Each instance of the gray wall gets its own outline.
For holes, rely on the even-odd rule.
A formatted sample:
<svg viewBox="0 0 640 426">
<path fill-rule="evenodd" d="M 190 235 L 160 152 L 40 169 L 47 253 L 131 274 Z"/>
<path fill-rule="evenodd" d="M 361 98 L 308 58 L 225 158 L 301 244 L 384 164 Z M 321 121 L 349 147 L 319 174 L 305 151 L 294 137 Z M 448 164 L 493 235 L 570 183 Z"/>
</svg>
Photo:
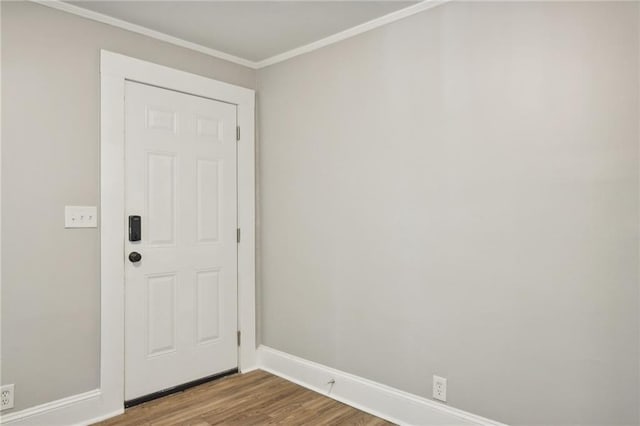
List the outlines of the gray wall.
<svg viewBox="0 0 640 426">
<path fill-rule="evenodd" d="M 100 116 L 99 49 L 106 49 L 251 88 L 255 87 L 255 71 L 139 35 L 35 4 L 22 2 L 2 2 L 2 337 L 2 383 L 15 383 L 15 411 L 99 387 L 99 233 L 97 229 L 64 230 L 64 205 L 99 205 L 99 120 Z"/>
<path fill-rule="evenodd" d="M 266 345 L 419 395 L 430 396 L 432 374 L 448 377 L 449 405 L 512 424 L 637 424 L 639 395 L 638 187 L 639 47 L 638 2 L 554 2 L 453 2 L 320 50 L 259 71 L 262 301 L 262 339 Z"/>
</svg>

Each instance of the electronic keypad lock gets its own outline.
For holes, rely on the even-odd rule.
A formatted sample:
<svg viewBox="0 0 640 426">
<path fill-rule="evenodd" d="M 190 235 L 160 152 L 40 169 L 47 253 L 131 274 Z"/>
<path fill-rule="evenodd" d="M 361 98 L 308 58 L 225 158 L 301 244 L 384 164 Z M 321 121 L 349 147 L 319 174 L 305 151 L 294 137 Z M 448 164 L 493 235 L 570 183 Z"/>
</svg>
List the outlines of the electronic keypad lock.
<svg viewBox="0 0 640 426">
<path fill-rule="evenodd" d="M 129 241 L 133 242 L 141 240 L 141 217 L 136 215 L 129 215 Z"/>
</svg>

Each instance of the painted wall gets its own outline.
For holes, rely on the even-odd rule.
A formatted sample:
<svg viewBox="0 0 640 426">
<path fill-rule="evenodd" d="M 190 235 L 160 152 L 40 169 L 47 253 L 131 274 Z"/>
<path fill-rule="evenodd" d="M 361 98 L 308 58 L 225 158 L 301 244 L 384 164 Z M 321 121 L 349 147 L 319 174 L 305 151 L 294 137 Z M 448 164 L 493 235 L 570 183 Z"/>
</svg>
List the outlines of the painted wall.
<svg viewBox="0 0 640 426">
<path fill-rule="evenodd" d="M 2 383 L 15 383 L 15 411 L 99 387 L 99 233 L 97 229 L 64 229 L 64 205 L 99 205 L 99 138 L 100 100 L 99 49 L 106 49 L 250 88 L 255 86 L 255 71 L 139 35 L 28 2 L 2 2 L 2 346 Z"/>
<path fill-rule="evenodd" d="M 433 373 L 448 378 L 449 405 L 516 425 L 606 425 L 638 423 L 639 379 L 638 197 L 639 9 L 638 2 L 453 2 L 258 72 L 260 123 L 259 183 L 261 198 L 262 339 L 265 345 L 429 398 Z"/>
</svg>

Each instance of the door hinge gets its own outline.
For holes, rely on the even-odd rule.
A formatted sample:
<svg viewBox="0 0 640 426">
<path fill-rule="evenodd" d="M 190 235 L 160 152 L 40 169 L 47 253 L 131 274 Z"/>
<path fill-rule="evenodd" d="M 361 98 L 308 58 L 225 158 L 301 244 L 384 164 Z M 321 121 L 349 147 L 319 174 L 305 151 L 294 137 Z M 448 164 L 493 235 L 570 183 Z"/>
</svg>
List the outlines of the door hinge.
<svg viewBox="0 0 640 426">
<path fill-rule="evenodd" d="M 239 141 L 240 139 L 240 126 L 237 126 L 236 129 L 236 140 Z"/>
<path fill-rule="evenodd" d="M 240 243 L 241 239 L 241 229 L 239 228 L 237 228 L 237 243 Z"/>
<path fill-rule="evenodd" d="M 241 344 L 241 331 L 237 331 L 237 346 L 240 346 Z"/>
</svg>

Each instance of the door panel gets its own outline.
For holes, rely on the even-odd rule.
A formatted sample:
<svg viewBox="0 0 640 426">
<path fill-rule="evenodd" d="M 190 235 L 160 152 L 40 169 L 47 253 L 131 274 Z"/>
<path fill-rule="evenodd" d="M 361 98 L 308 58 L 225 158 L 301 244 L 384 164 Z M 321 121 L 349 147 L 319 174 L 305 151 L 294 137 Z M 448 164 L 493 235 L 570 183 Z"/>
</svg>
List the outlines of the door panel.
<svg viewBox="0 0 640 426">
<path fill-rule="evenodd" d="M 197 242 L 202 243 L 214 242 L 218 241 L 219 227 L 219 210 L 221 206 L 219 183 L 222 169 L 217 161 L 201 160 L 197 161 L 197 208 L 196 212 L 197 216 Z"/>
<path fill-rule="evenodd" d="M 197 272 L 197 291 L 196 295 L 197 317 L 197 340 L 199 344 L 205 344 L 214 341 L 219 338 L 220 334 L 219 326 L 220 322 L 220 317 L 219 271 L 215 270 L 201 271 Z"/>
<path fill-rule="evenodd" d="M 147 293 L 146 295 L 148 308 L 147 323 L 147 334 L 146 339 L 148 343 L 148 347 L 147 356 L 151 356 L 171 352 L 176 350 L 175 310 L 176 308 L 176 274 L 166 274 L 157 276 L 147 276 Z"/>
<path fill-rule="evenodd" d="M 160 245 L 171 245 L 175 244 L 176 180 L 176 159 L 175 154 L 150 153 L 147 154 L 146 165 L 147 172 L 145 187 L 146 215 L 142 223 L 147 225 L 148 240 L 149 244 Z"/>
<path fill-rule="evenodd" d="M 125 90 L 126 190 L 126 215 L 140 215 L 142 222 L 142 241 L 130 242 L 125 235 L 125 257 L 134 250 L 142 255 L 142 261 L 133 263 L 126 258 L 125 327 L 125 398 L 129 400 L 207 376 L 237 368 L 237 255 L 236 238 L 237 216 L 236 159 L 236 106 L 230 104 L 127 81 Z"/>
</svg>

